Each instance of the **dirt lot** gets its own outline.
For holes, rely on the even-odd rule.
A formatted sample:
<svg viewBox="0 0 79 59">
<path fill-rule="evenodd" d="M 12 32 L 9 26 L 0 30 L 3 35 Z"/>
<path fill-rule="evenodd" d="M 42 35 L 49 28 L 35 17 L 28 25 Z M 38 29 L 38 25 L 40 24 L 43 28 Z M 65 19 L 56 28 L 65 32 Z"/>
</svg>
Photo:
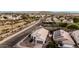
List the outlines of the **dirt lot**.
<svg viewBox="0 0 79 59">
<path fill-rule="evenodd" d="M 31 22 L 32 21 L 28 22 L 29 21 L 25 22 L 24 20 L 19 20 L 18 22 L 14 23 L 10 21 L 9 23 L 5 22 L 2 24 L 4 25 L 0 25 L 0 40 L 2 40 L 8 36 L 13 34 L 14 33 L 18 32 L 20 30 L 25 27 L 26 27 L 27 24 Z M 1 24 L 1 21 L 0 23 Z"/>
</svg>

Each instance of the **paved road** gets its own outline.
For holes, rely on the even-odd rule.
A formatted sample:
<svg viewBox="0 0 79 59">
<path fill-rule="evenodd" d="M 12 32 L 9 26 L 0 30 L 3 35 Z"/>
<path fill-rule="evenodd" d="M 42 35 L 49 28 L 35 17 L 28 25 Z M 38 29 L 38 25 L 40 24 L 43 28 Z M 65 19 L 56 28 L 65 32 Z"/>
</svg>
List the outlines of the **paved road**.
<svg viewBox="0 0 79 59">
<path fill-rule="evenodd" d="M 6 41 L 1 44 L 0 43 L 0 47 L 5 47 L 3 48 L 8 47 L 12 47 L 18 42 L 24 38 L 26 36 L 33 30 L 34 30 L 37 26 L 38 28 L 41 23 L 41 21 L 38 22 L 38 23 L 25 31 L 21 34 L 16 37 L 14 37 Z"/>
</svg>

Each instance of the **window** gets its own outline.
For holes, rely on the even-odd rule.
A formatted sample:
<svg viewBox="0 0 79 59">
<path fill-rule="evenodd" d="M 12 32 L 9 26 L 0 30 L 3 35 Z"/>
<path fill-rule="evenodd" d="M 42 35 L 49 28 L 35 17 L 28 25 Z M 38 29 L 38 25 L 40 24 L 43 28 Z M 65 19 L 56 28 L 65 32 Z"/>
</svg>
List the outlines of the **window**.
<svg viewBox="0 0 79 59">
<path fill-rule="evenodd" d="M 46 41 L 45 42 L 46 44 Z"/>
<path fill-rule="evenodd" d="M 38 41 L 37 39 L 37 43 L 43 44 L 43 41 Z"/>
</svg>

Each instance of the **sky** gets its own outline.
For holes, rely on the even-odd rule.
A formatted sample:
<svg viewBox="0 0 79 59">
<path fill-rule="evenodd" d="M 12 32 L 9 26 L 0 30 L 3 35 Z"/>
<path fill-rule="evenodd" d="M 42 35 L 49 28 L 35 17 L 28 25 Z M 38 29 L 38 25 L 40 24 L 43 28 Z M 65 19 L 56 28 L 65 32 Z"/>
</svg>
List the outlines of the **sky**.
<svg viewBox="0 0 79 59">
<path fill-rule="evenodd" d="M 79 11 L 79 1 L 77 0 L 0 0 L 0 11 Z"/>
</svg>

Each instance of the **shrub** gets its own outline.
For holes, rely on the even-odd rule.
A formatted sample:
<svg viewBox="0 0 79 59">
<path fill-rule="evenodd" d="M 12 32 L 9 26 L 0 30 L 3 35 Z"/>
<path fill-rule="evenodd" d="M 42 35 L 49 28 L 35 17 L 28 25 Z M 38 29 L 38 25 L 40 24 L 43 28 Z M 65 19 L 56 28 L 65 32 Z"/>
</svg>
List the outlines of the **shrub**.
<svg viewBox="0 0 79 59">
<path fill-rule="evenodd" d="M 69 24 L 65 23 L 59 23 L 59 26 L 61 27 L 65 27 Z"/>
<path fill-rule="evenodd" d="M 57 48 L 58 46 L 58 45 L 52 42 L 49 42 L 47 46 L 45 47 L 48 48 Z"/>
<path fill-rule="evenodd" d="M 74 17 L 73 20 L 75 23 L 79 22 L 79 17 Z"/>
<path fill-rule="evenodd" d="M 66 27 L 69 29 L 79 29 L 79 25 L 75 23 L 71 24 L 70 24 Z"/>
<path fill-rule="evenodd" d="M 9 29 L 7 28 L 5 29 L 3 29 L 2 32 L 4 33 L 8 33 L 9 31 Z"/>
</svg>

